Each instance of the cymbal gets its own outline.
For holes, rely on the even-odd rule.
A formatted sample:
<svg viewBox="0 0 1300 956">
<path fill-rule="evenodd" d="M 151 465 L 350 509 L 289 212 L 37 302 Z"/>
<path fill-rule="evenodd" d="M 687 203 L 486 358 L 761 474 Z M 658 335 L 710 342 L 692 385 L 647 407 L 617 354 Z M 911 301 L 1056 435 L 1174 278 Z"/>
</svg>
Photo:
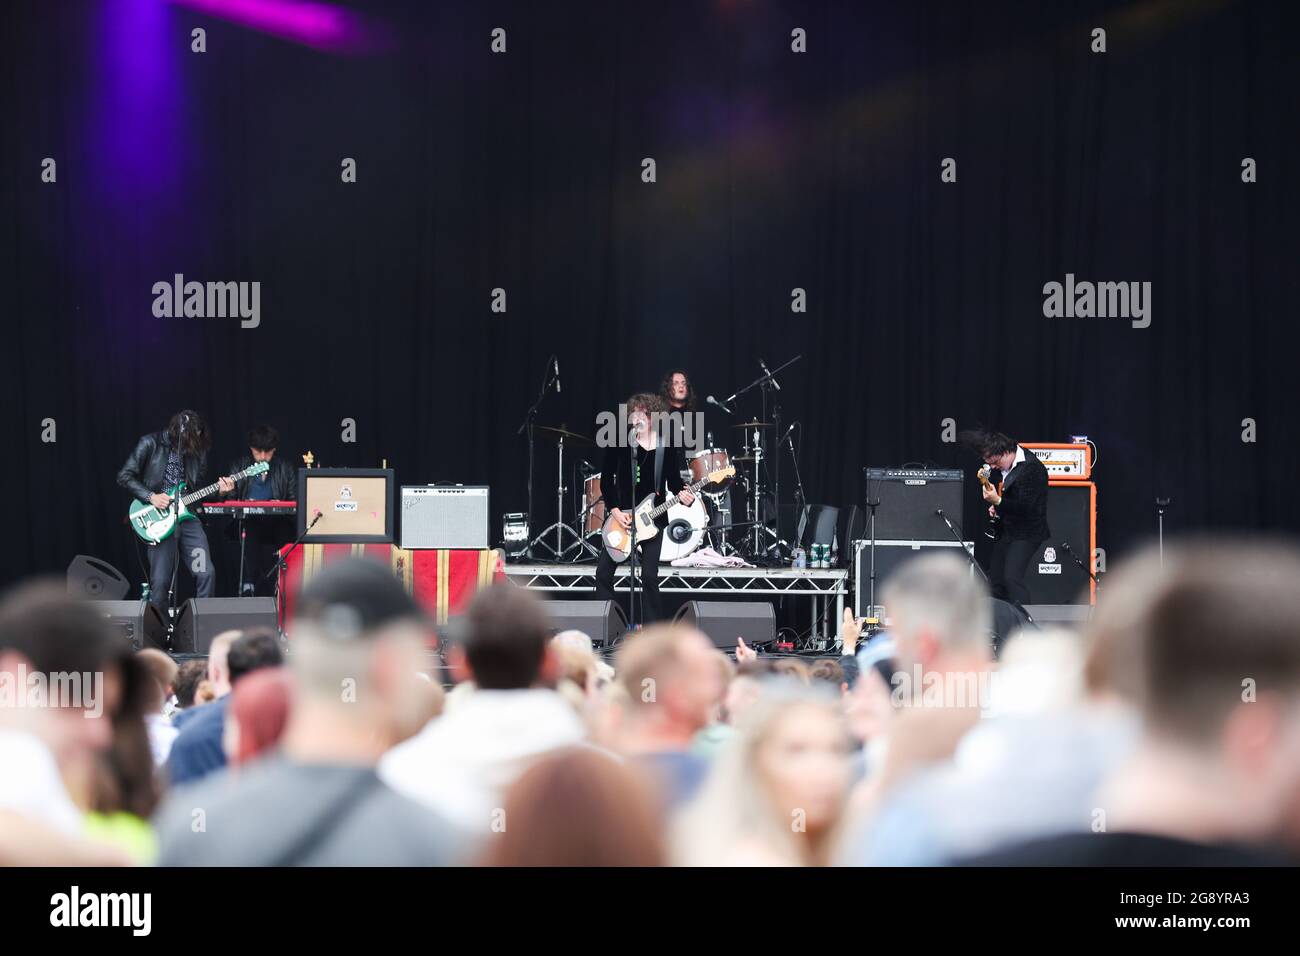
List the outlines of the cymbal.
<svg viewBox="0 0 1300 956">
<path fill-rule="evenodd" d="M 592 440 L 586 436 L 570 431 L 562 427 L 538 425 L 534 426 L 539 438 L 554 442 L 562 440 L 572 443 L 585 444 L 593 444 Z"/>
<path fill-rule="evenodd" d="M 774 427 L 774 423 L 763 422 L 755 420 L 734 425 L 733 428 L 763 428 Z"/>
<path fill-rule="evenodd" d="M 750 455 L 752 456 L 740 456 L 730 459 L 734 462 L 741 463 L 746 463 L 755 461 L 757 457 Z M 758 461 L 764 460 L 760 454 L 757 458 Z"/>
</svg>

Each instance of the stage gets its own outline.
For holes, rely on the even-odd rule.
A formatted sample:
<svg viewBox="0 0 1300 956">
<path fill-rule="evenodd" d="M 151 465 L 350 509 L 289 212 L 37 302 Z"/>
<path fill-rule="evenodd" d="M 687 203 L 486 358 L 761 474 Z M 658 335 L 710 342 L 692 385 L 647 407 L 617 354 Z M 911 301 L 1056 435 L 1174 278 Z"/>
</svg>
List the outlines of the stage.
<svg viewBox="0 0 1300 956">
<path fill-rule="evenodd" d="M 769 595 L 806 596 L 811 600 L 810 634 L 817 633 L 821 651 L 828 649 L 835 641 L 849 589 L 849 572 L 845 569 L 744 568 L 681 568 L 663 565 L 659 572 L 660 592 L 665 593 L 687 593 L 709 599 L 738 596 L 757 600 Z M 571 594 L 595 591 L 595 564 L 512 564 L 506 563 L 505 575 L 515 583 L 536 591 Z M 625 565 L 616 569 L 615 585 L 621 592 L 625 591 L 630 569 Z M 827 613 L 832 597 L 834 601 L 834 617 Z"/>
</svg>

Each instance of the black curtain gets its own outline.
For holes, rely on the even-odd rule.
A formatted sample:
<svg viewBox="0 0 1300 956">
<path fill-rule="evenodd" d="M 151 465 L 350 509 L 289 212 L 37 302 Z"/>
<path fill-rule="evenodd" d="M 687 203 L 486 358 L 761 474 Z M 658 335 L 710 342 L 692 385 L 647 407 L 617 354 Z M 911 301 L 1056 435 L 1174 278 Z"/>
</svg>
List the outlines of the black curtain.
<svg viewBox="0 0 1300 956">
<path fill-rule="evenodd" d="M 86 0 L 5 6 L 4 228 L 0 248 L 7 299 L 2 395 L 11 431 L 2 482 L 13 519 L 3 548 L 5 577 L 60 569 L 79 551 L 99 556 L 140 577 L 114 476 L 134 441 L 183 406 L 201 410 L 215 429 L 217 464 L 242 452 L 246 427 L 266 420 L 280 429 L 284 456 L 311 450 L 323 464 L 373 466 L 387 458 L 404 482 L 490 483 L 493 513 L 524 509 L 527 451 L 516 431 L 555 353 L 564 390 L 545 399 L 538 421 L 593 434 L 595 415 L 681 366 L 702 394 L 724 395 L 795 354 L 776 399 L 793 422 L 809 501 L 859 503 L 862 465 L 976 465 L 944 438 L 944 419 L 997 426 L 1025 442 L 1086 433 L 1099 444 L 1099 542 L 1112 558 L 1155 532 L 1155 497 L 1173 498 L 1167 528 L 1295 528 L 1295 377 L 1297 76 L 1292 5 L 1239 2 L 805 3 L 746 0 L 657 4 L 426 2 L 354 4 L 373 40 L 360 50 L 322 50 L 166 3 Z M 180 273 L 188 280 L 261 282 L 261 326 L 245 330 L 236 319 L 154 318 L 152 285 Z M 1138 330 L 1122 319 L 1044 318 L 1043 283 L 1080 279 L 1152 283 L 1151 327 Z M 538 446 L 535 527 L 554 519 L 554 449 Z M 741 443 L 724 415 L 709 413 L 716 445 Z M 1242 158 L 1257 160 L 1258 183 L 1242 183 Z M 357 183 L 340 182 L 343 158 L 356 159 Z M 957 183 L 940 181 L 943 158 L 957 160 Z M 1093 28 L 1106 29 L 1107 53 L 1091 53 Z M 193 28 L 206 29 L 206 53 L 190 52 Z M 57 160 L 57 183 L 40 181 L 45 157 Z M 490 51 L 495 27 L 506 29 L 507 53 Z M 806 30 L 807 53 L 791 51 L 793 29 Z M 793 289 L 805 289 L 807 312 L 791 312 Z M 343 419 L 356 420 L 356 443 L 341 441 Z M 505 289 L 507 312 L 491 311 L 493 289 Z M 657 182 L 642 182 L 644 158 L 655 159 Z M 791 491 L 788 452 L 781 465 L 783 498 Z M 1245 418 L 1256 421 L 1257 441 L 1242 442 Z M 966 518 L 979 520 L 972 481 Z"/>
</svg>

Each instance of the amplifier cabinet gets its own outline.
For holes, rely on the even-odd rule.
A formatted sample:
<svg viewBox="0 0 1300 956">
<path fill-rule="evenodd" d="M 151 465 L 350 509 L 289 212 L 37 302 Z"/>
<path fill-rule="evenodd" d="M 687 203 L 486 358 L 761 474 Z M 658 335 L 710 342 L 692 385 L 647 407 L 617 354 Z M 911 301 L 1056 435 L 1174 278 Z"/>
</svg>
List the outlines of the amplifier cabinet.
<svg viewBox="0 0 1300 956">
<path fill-rule="evenodd" d="M 876 541 L 875 560 L 876 579 L 875 584 L 876 603 L 880 606 L 884 583 L 895 570 L 907 560 L 924 553 L 932 553 L 938 549 L 944 549 L 962 559 L 973 552 L 973 542 L 964 542 L 960 545 L 954 540 Z M 858 540 L 853 542 L 853 572 L 854 612 L 857 617 L 868 616 L 871 591 L 871 549 L 869 540 Z"/>
<path fill-rule="evenodd" d="M 960 522 L 963 508 L 963 471 L 955 469 L 919 469 L 865 468 L 866 500 L 879 500 L 875 513 L 875 537 L 877 541 L 919 541 L 940 540 L 949 534 L 947 526 L 937 512 L 941 509 L 954 522 Z M 871 538 L 871 510 L 869 505 L 864 512 L 865 523 L 864 537 Z"/>
<path fill-rule="evenodd" d="M 402 549 L 461 549 L 484 550 L 489 548 L 489 486 L 448 485 L 444 486 L 401 486 L 401 510 L 400 545 Z"/>
</svg>

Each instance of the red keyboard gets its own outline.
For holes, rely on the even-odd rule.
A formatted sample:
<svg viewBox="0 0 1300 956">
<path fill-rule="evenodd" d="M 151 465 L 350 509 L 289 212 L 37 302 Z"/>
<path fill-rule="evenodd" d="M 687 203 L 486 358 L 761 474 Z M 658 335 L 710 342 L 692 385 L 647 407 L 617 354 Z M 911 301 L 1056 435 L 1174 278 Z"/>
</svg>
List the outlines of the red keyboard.
<svg viewBox="0 0 1300 956">
<path fill-rule="evenodd" d="M 254 501 L 224 500 L 206 503 L 202 506 L 206 512 L 214 514 L 227 514 L 237 518 L 256 515 L 296 515 L 296 502 L 287 500 L 260 500 Z"/>
</svg>

